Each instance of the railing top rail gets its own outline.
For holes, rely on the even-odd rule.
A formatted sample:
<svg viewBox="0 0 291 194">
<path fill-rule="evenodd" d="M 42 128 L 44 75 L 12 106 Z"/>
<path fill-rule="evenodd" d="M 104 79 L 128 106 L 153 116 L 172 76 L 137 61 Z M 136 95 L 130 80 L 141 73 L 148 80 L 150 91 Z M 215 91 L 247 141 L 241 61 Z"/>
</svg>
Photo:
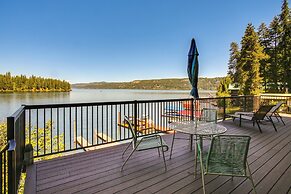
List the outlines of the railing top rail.
<svg viewBox="0 0 291 194">
<path fill-rule="evenodd" d="M 59 108 L 74 107 L 89 106 L 108 105 L 130 104 L 137 103 L 148 103 L 161 102 L 165 102 L 184 101 L 193 100 L 193 98 L 178 98 L 176 99 L 171 99 L 151 100 L 138 100 L 126 101 L 122 101 L 102 102 L 92 102 L 86 103 L 88 102 L 82 103 L 69 103 L 51 104 L 31 105 L 22 105 L 26 108 L 24 109 L 32 109 L 51 108 Z M 236 98 L 249 97 L 253 97 L 251 96 L 236 96 L 234 97 L 224 97 L 202 98 L 196 99 L 199 100 L 214 100 L 226 98 L 226 99 L 231 98 Z"/>
<path fill-rule="evenodd" d="M 196 100 L 210 100 L 225 99 L 229 99 L 238 98 L 251 97 L 255 97 L 252 95 L 241 95 L 237 96 L 233 96 L 219 97 L 214 97 L 208 98 L 210 97 L 203 97 Z"/>
<path fill-rule="evenodd" d="M 264 97 L 291 97 L 291 94 L 279 94 L 265 93 L 266 94 L 262 94 L 259 96 Z"/>
<path fill-rule="evenodd" d="M 22 105 L 19 109 L 10 116 L 7 118 L 12 117 L 16 119 L 22 114 L 25 109 L 25 106 Z"/>
<path fill-rule="evenodd" d="M 106 105 L 110 105 L 129 104 L 138 103 L 157 102 L 161 102 L 178 101 L 176 100 L 182 101 L 191 100 L 191 98 L 186 98 L 182 99 L 172 99 L 154 100 L 141 100 L 123 101 L 118 101 L 106 102 L 102 102 L 78 103 L 69 103 L 51 104 L 32 105 L 22 105 L 27 109 L 46 108 L 50 108 L 67 107 L 71 107 L 90 106 Z"/>
</svg>

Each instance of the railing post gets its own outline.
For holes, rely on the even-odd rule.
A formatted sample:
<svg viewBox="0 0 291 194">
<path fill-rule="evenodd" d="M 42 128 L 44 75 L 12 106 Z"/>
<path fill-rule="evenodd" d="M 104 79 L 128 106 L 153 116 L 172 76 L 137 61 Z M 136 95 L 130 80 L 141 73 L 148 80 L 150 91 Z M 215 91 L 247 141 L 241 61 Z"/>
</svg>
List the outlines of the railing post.
<svg viewBox="0 0 291 194">
<path fill-rule="evenodd" d="M 193 122 L 194 118 L 194 113 L 195 115 L 194 111 L 196 111 L 196 98 L 194 101 L 194 98 L 191 98 L 191 119 Z M 194 106 L 194 102 L 195 104 L 195 109 Z"/>
<path fill-rule="evenodd" d="M 8 153 L 8 193 L 11 194 L 15 194 L 17 190 L 16 187 L 16 161 L 15 150 L 9 150 Z M 7 142 L 14 140 L 14 121 L 14 117 L 7 117 Z"/>
<path fill-rule="evenodd" d="M 243 109 L 245 113 L 246 110 L 246 104 L 247 98 L 248 97 L 244 96 L 244 104 Z"/>
<path fill-rule="evenodd" d="M 225 120 L 225 119 L 226 115 L 225 117 L 226 113 L 226 99 L 227 98 L 223 97 L 223 120 Z"/>
<path fill-rule="evenodd" d="M 138 113 L 137 109 L 138 107 L 137 106 L 138 104 L 136 99 L 134 102 L 134 124 L 135 128 L 134 126 L 134 131 L 137 137 L 137 130 L 138 124 L 137 119 Z"/>
</svg>

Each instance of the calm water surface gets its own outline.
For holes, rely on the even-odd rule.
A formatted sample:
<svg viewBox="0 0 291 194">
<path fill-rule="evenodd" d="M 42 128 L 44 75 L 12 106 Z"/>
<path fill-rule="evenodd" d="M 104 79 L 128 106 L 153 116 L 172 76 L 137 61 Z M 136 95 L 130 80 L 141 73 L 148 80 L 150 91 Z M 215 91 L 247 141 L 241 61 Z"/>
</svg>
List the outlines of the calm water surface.
<svg viewBox="0 0 291 194">
<path fill-rule="evenodd" d="M 70 92 L 59 92 L 37 93 L 4 93 L 0 94 L 0 121 L 5 121 L 6 117 L 11 115 L 13 113 L 23 104 L 42 104 L 65 103 L 88 102 L 120 101 L 131 100 L 143 100 L 150 99 L 154 100 L 163 99 L 190 98 L 189 91 L 173 90 L 127 90 L 105 89 L 74 89 Z M 199 91 L 200 97 L 206 97 L 210 95 L 215 95 L 215 91 Z"/>
</svg>

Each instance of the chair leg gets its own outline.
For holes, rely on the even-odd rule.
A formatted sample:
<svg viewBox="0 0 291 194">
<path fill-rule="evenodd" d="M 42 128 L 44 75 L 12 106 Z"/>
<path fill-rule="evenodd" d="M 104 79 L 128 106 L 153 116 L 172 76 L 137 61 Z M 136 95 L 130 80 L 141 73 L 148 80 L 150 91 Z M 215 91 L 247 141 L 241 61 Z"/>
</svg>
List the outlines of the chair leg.
<svg viewBox="0 0 291 194">
<path fill-rule="evenodd" d="M 157 148 L 159 157 L 160 157 L 160 150 L 161 149 Z"/>
<path fill-rule="evenodd" d="M 284 125 L 286 125 L 283 120 L 281 116 L 280 116 L 278 112 L 277 115 L 280 119 Z"/>
<path fill-rule="evenodd" d="M 277 130 L 275 125 L 271 117 L 270 116 L 270 120 L 276 132 L 277 132 Z"/>
<path fill-rule="evenodd" d="M 203 194 L 206 194 L 205 184 L 204 175 L 204 169 L 201 159 L 202 161 L 202 157 L 200 160 L 200 166 L 201 176 L 203 188 Z M 199 156 L 201 157 L 201 155 Z"/>
<path fill-rule="evenodd" d="M 192 152 L 193 148 L 193 134 L 190 134 L 190 149 Z"/>
<path fill-rule="evenodd" d="M 176 131 L 174 131 L 173 136 L 173 137 L 171 145 L 170 158 L 171 160 L 173 148 L 175 136 L 176 135 Z"/>
<path fill-rule="evenodd" d="M 132 141 L 131 141 L 122 154 L 122 159 L 125 153 L 132 143 Z"/>
<path fill-rule="evenodd" d="M 194 170 L 194 178 L 196 178 L 197 172 L 197 163 L 198 157 L 197 159 L 198 154 L 197 149 L 198 151 L 197 142 L 196 140 L 195 145 L 195 157 Z"/>
<path fill-rule="evenodd" d="M 164 163 L 165 171 L 167 171 L 167 169 L 165 157 L 164 150 L 162 146 L 161 148 L 162 152 L 161 150 L 162 154 Z"/>
<path fill-rule="evenodd" d="M 275 116 L 277 120 L 277 122 L 280 122 L 280 120 L 279 120 L 277 115 L 275 115 Z"/>
<path fill-rule="evenodd" d="M 256 119 L 256 122 L 261 133 L 262 133 L 262 131 L 258 121 Z"/>
<path fill-rule="evenodd" d="M 253 179 L 252 178 L 251 172 L 249 166 L 248 162 L 246 162 L 249 175 L 248 177 L 251 181 L 254 193 L 256 194 L 256 191 Z"/>
<path fill-rule="evenodd" d="M 121 170 L 122 172 L 125 165 L 130 158 L 137 148 L 137 146 L 136 146 L 129 155 L 123 164 L 121 168 Z"/>
</svg>

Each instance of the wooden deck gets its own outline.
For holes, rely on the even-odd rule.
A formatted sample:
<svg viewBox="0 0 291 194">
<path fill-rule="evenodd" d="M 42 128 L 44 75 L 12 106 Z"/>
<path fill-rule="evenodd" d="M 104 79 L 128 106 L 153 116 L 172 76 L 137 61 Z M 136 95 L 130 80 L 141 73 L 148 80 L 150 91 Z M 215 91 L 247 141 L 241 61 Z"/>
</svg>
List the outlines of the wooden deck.
<svg viewBox="0 0 291 194">
<path fill-rule="evenodd" d="M 30 177 L 27 183 L 30 191 L 26 190 L 27 193 L 57 193 L 103 193 L 107 194 L 114 193 L 122 193 L 126 194 L 131 193 L 179 193 L 183 194 L 188 193 L 202 193 L 201 178 L 199 174 L 195 180 L 192 174 L 194 167 L 194 151 L 189 151 L 189 142 L 185 140 L 175 140 L 173 155 L 171 160 L 169 160 L 169 150 L 166 155 L 168 171 L 164 172 L 162 157 L 159 158 L 157 151 L 151 150 L 140 152 L 136 152 L 126 166 L 124 171 L 120 173 L 120 168 L 123 162 L 121 154 L 127 144 L 124 144 L 97 150 L 62 157 L 50 160 L 38 162 L 28 170 L 27 177 Z M 286 127 L 281 123 L 275 123 L 279 132 L 275 132 L 270 122 L 262 125 L 263 134 L 261 134 L 256 126 L 254 128 L 250 122 L 243 122 L 243 127 L 238 127 L 238 122 L 233 122 L 229 120 L 220 123 L 228 128 L 228 134 L 246 134 L 252 136 L 249 152 L 248 160 L 257 191 L 260 194 L 271 193 L 277 194 L 284 193 L 291 193 L 291 118 L 283 117 Z M 243 178 L 234 178 L 233 180 L 229 177 L 206 175 L 206 193 L 250 193 L 252 189 L 250 181 Z M 165 135 L 163 139 L 171 146 L 172 135 Z"/>
</svg>

